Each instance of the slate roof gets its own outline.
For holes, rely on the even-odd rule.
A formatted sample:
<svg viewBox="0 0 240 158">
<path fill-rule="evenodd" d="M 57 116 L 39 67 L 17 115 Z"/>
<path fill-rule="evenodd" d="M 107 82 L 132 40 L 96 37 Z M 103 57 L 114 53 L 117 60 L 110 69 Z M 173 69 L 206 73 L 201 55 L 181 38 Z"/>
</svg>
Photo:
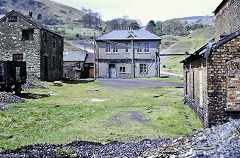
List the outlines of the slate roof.
<svg viewBox="0 0 240 158">
<path fill-rule="evenodd" d="M 73 62 L 77 61 L 75 62 L 84 62 L 86 59 L 87 54 L 86 51 L 64 51 L 63 54 L 63 61 L 66 62 L 66 61 L 70 62 L 74 61 Z"/>
<path fill-rule="evenodd" d="M 87 53 L 87 57 L 85 63 L 87 64 L 91 64 L 95 62 L 95 54 L 93 53 Z"/>
<path fill-rule="evenodd" d="M 114 30 L 108 33 L 104 34 L 96 39 L 96 41 L 115 40 L 146 40 L 161 40 L 161 38 L 156 35 L 149 32 L 145 30 L 141 29 L 139 30 Z"/>
<path fill-rule="evenodd" d="M 230 0 L 222 0 L 222 1 L 218 6 L 213 12 L 214 13 L 218 12 L 225 3 L 229 1 Z"/>
<path fill-rule="evenodd" d="M 0 21 L 4 20 L 5 18 L 14 13 L 15 14 L 27 21 L 37 27 L 45 30 L 51 33 L 61 37 L 62 39 L 63 37 L 61 35 L 51 30 L 45 26 L 41 24 L 35 20 L 30 17 L 31 16 L 26 16 L 22 14 L 21 13 L 14 10 L 12 10 L 12 11 L 8 13 L 0 19 Z"/>
</svg>

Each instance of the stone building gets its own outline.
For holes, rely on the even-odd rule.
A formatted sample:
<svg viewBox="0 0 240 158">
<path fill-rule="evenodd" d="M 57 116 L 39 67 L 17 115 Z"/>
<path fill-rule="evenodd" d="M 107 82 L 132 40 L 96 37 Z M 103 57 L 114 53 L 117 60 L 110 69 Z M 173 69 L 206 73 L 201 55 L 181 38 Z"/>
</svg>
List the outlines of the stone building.
<svg viewBox="0 0 240 158">
<path fill-rule="evenodd" d="M 33 20 L 30 12 L 29 16 L 25 16 L 18 12 L 13 10 L 0 19 L 0 60 L 7 61 L 26 61 L 27 73 L 27 77 L 31 79 L 36 79 L 52 81 L 61 79 L 63 75 L 63 37 L 57 34 Z"/>
<path fill-rule="evenodd" d="M 184 89 L 184 95 L 185 101 L 197 114 L 205 127 L 211 126 L 216 124 L 225 122 L 232 118 L 240 118 L 240 46 L 240 24 L 240 18 L 236 18 L 237 14 L 231 14 L 236 11 L 239 15 L 240 6 L 238 0 L 224 0 L 217 8 L 214 12 L 216 20 L 216 37 L 208 43 L 184 60 L 182 61 L 184 70 L 184 80 L 185 84 Z M 235 19 L 235 22 L 230 20 Z M 229 26 L 225 25 L 229 23 Z"/>
<path fill-rule="evenodd" d="M 156 60 L 156 53 L 158 53 L 159 47 L 161 40 L 159 37 L 145 30 L 115 30 L 96 38 L 96 57 L 95 61 L 96 65 L 96 78 L 132 78 L 149 77 L 153 77 L 158 75 L 158 70 L 159 66 Z"/>
</svg>

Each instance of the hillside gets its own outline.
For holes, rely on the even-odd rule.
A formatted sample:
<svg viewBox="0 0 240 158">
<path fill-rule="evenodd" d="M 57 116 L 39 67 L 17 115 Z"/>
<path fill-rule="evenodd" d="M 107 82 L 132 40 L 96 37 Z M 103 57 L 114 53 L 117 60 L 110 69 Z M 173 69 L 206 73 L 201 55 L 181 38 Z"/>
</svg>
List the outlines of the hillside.
<svg viewBox="0 0 240 158">
<path fill-rule="evenodd" d="M 189 24 L 201 24 L 205 25 L 214 26 L 214 17 L 212 16 L 191 16 L 193 17 L 189 17 L 177 18 L 173 20 L 179 20 L 183 22 L 185 22 Z"/>
<path fill-rule="evenodd" d="M 190 53 L 191 54 L 205 44 L 211 39 L 213 38 L 214 34 L 214 28 L 212 27 L 204 27 L 206 28 L 199 29 L 193 32 L 189 35 L 187 37 L 183 37 L 174 44 L 170 46 L 170 47 L 166 49 L 161 51 L 160 53 L 164 54 L 184 54 L 186 51 Z M 162 58 L 161 59 L 161 63 L 163 67 L 162 70 L 165 71 L 172 72 L 180 74 L 182 74 L 182 64 L 179 62 L 185 58 L 185 56 L 172 56 L 174 57 Z"/>
<path fill-rule="evenodd" d="M 14 9 L 26 15 L 31 11 L 33 12 L 33 18 L 39 22 L 46 25 L 52 29 L 60 33 L 66 37 L 73 38 L 73 37 L 90 36 L 88 37 L 94 36 L 94 31 L 96 34 L 100 31 L 96 31 L 99 29 L 98 26 L 102 26 L 103 28 L 107 25 L 97 17 L 84 13 L 77 9 L 61 4 L 48 0 L 24 0 L 20 1 L 14 0 L 0 0 L 0 14 L 5 14 L 10 11 Z"/>
</svg>

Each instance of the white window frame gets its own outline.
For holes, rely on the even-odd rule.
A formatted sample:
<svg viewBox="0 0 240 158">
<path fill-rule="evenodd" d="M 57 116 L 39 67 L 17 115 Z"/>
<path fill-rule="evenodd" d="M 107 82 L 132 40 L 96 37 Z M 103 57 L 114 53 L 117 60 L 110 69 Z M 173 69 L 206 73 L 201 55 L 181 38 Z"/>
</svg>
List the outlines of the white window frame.
<svg viewBox="0 0 240 158">
<path fill-rule="evenodd" d="M 111 44 L 110 43 L 106 43 L 105 47 L 106 49 L 106 53 L 111 53 Z"/>
<path fill-rule="evenodd" d="M 146 74 L 147 72 L 147 64 L 139 64 L 139 70 L 140 74 Z M 143 70 L 142 71 L 142 69 L 143 69 Z"/>
<path fill-rule="evenodd" d="M 144 53 L 150 53 L 150 43 L 144 43 Z"/>
<path fill-rule="evenodd" d="M 119 66 L 119 73 L 126 73 L 126 67 L 125 66 L 121 66 L 120 68 Z M 122 71 L 123 70 L 125 71 Z"/>
<path fill-rule="evenodd" d="M 128 53 L 129 53 L 129 45 L 130 44 L 126 43 L 125 48 L 125 52 Z"/>
<path fill-rule="evenodd" d="M 119 53 L 118 50 L 118 45 L 117 44 L 113 44 L 113 53 Z"/>
<path fill-rule="evenodd" d="M 143 54 L 142 49 L 142 43 L 137 43 L 137 53 L 141 54 L 142 52 Z"/>
</svg>

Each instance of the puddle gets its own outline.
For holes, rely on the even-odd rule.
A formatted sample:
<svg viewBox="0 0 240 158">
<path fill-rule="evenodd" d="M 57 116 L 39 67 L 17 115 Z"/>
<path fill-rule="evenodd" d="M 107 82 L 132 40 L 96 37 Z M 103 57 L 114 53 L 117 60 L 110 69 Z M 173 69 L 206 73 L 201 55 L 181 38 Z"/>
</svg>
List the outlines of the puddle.
<svg viewBox="0 0 240 158">
<path fill-rule="evenodd" d="M 94 102 L 103 102 L 108 100 L 110 99 L 101 99 L 93 98 L 89 101 Z"/>
</svg>

